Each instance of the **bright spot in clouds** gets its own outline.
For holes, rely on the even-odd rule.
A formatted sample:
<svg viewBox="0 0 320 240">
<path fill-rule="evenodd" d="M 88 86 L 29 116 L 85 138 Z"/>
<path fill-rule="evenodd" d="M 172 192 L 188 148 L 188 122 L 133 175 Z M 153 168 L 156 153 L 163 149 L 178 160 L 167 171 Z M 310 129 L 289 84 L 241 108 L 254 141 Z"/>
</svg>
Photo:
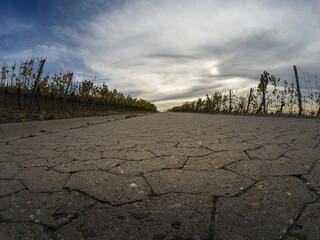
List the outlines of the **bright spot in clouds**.
<svg viewBox="0 0 320 240">
<path fill-rule="evenodd" d="M 218 74 L 218 69 L 216 68 L 212 68 L 210 72 L 214 75 Z"/>
</svg>

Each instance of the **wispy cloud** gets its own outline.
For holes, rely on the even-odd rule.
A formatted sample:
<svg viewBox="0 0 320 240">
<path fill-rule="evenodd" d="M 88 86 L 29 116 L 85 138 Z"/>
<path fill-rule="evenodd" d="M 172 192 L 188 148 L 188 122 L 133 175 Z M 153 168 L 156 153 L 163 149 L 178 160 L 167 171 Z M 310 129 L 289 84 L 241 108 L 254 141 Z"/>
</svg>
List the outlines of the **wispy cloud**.
<svg viewBox="0 0 320 240">
<path fill-rule="evenodd" d="M 319 31 L 315 29 L 319 18 L 313 6 L 307 6 L 301 1 L 292 2 L 286 1 L 279 3 L 275 1 L 145 1 L 131 1 L 119 8 L 106 14 L 102 13 L 91 21 L 86 27 L 89 32 L 83 39 L 81 51 L 86 66 L 94 71 L 111 76 L 110 85 L 129 91 L 135 89 L 144 89 L 144 96 L 156 101 L 160 100 L 198 96 L 228 87 L 228 79 L 241 78 L 241 81 L 233 82 L 232 87 L 236 89 L 251 85 L 256 82 L 261 72 L 266 69 L 287 76 L 293 64 L 303 63 L 311 66 L 315 62 L 305 59 L 319 52 L 318 38 Z M 214 76 L 210 71 L 215 66 L 219 72 L 219 76 Z"/>
<path fill-rule="evenodd" d="M 248 88 L 256 85 L 262 71 L 267 70 L 283 78 L 290 78 L 292 65 L 300 65 L 314 72 L 318 72 L 320 59 L 320 5 L 319 1 L 286 0 L 282 1 L 268 0 L 255 1 L 251 0 L 241 1 L 204 0 L 200 1 L 186 0 L 164 0 L 160 1 L 150 0 L 113 1 L 91 0 L 78 2 L 77 7 L 73 9 L 64 1 L 55 1 L 56 14 L 64 14 L 68 11 L 70 16 L 63 21 L 50 22 L 46 29 L 50 33 L 46 43 L 39 41 L 28 49 L 22 49 L 9 53 L 17 56 L 30 55 L 27 51 L 54 59 L 52 65 L 59 63 L 59 67 L 67 66 L 79 76 L 91 76 L 96 74 L 100 82 L 105 81 L 112 88 L 116 88 L 122 92 L 167 106 L 178 100 L 198 97 L 217 91 L 226 91 L 230 88 L 237 90 Z"/>
</svg>

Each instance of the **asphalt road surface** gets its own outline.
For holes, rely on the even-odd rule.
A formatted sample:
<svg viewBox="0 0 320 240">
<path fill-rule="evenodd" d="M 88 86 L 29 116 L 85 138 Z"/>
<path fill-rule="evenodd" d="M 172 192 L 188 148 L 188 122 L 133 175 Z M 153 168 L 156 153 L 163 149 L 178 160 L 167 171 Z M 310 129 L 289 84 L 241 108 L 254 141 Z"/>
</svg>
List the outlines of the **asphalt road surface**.
<svg viewBox="0 0 320 240">
<path fill-rule="evenodd" d="M 320 119 L 193 114 L 180 113 L 161 113 L 134 117 L 115 117 L 78 124 L 76 119 L 67 124 L 62 120 L 43 122 L 40 130 L 37 123 L 17 124 L 13 135 L 12 125 L 2 125 L 2 136 L 0 140 L 0 239 L 105 239 L 109 240 L 146 239 L 150 240 L 255 239 L 320 240 Z"/>
</svg>

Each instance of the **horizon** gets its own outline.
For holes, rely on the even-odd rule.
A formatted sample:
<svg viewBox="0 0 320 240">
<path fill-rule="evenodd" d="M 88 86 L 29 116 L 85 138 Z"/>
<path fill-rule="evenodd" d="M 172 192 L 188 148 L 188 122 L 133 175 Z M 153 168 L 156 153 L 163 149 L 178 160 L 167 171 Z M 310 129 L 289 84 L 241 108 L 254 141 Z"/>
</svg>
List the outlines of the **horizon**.
<svg viewBox="0 0 320 240">
<path fill-rule="evenodd" d="M 9 64 L 34 57 L 47 57 L 44 73 L 73 72 L 75 81 L 91 80 L 96 76 L 95 84 L 106 82 L 109 87 L 136 98 L 142 98 L 153 103 L 162 111 L 185 102 L 212 94 L 217 91 L 226 92 L 230 90 L 241 92 L 257 86 L 261 73 L 265 70 L 279 78 L 292 82 L 293 78 L 292 66 L 296 65 L 312 73 L 319 72 L 320 52 L 320 2 L 314 0 L 306 2 L 301 0 L 289 1 L 247 1 L 243 2 L 215 0 L 191 1 L 167 0 L 161 1 L 125 0 L 121 1 L 81 0 L 51 0 L 47 1 L 35 0 L 26 1 L 14 0 L 0 3 L 4 13 L 1 17 L 0 52 L 2 57 L 1 61 Z"/>
</svg>

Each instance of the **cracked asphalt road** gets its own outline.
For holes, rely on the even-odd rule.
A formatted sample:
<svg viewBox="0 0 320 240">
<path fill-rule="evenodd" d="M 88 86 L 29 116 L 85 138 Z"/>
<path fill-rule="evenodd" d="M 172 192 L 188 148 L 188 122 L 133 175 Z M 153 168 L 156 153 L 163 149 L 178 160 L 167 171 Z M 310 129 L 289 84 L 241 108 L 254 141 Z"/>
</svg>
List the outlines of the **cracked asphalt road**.
<svg viewBox="0 0 320 240">
<path fill-rule="evenodd" d="M 132 118 L 118 118 L 71 129 L 62 129 L 19 139 L 2 140 L 0 144 L 0 239 L 134 239 L 167 240 L 236 239 L 279 239 L 296 240 L 303 239 L 320 240 L 320 127 L 318 119 L 193 114 L 181 113 L 160 113 Z"/>
</svg>

